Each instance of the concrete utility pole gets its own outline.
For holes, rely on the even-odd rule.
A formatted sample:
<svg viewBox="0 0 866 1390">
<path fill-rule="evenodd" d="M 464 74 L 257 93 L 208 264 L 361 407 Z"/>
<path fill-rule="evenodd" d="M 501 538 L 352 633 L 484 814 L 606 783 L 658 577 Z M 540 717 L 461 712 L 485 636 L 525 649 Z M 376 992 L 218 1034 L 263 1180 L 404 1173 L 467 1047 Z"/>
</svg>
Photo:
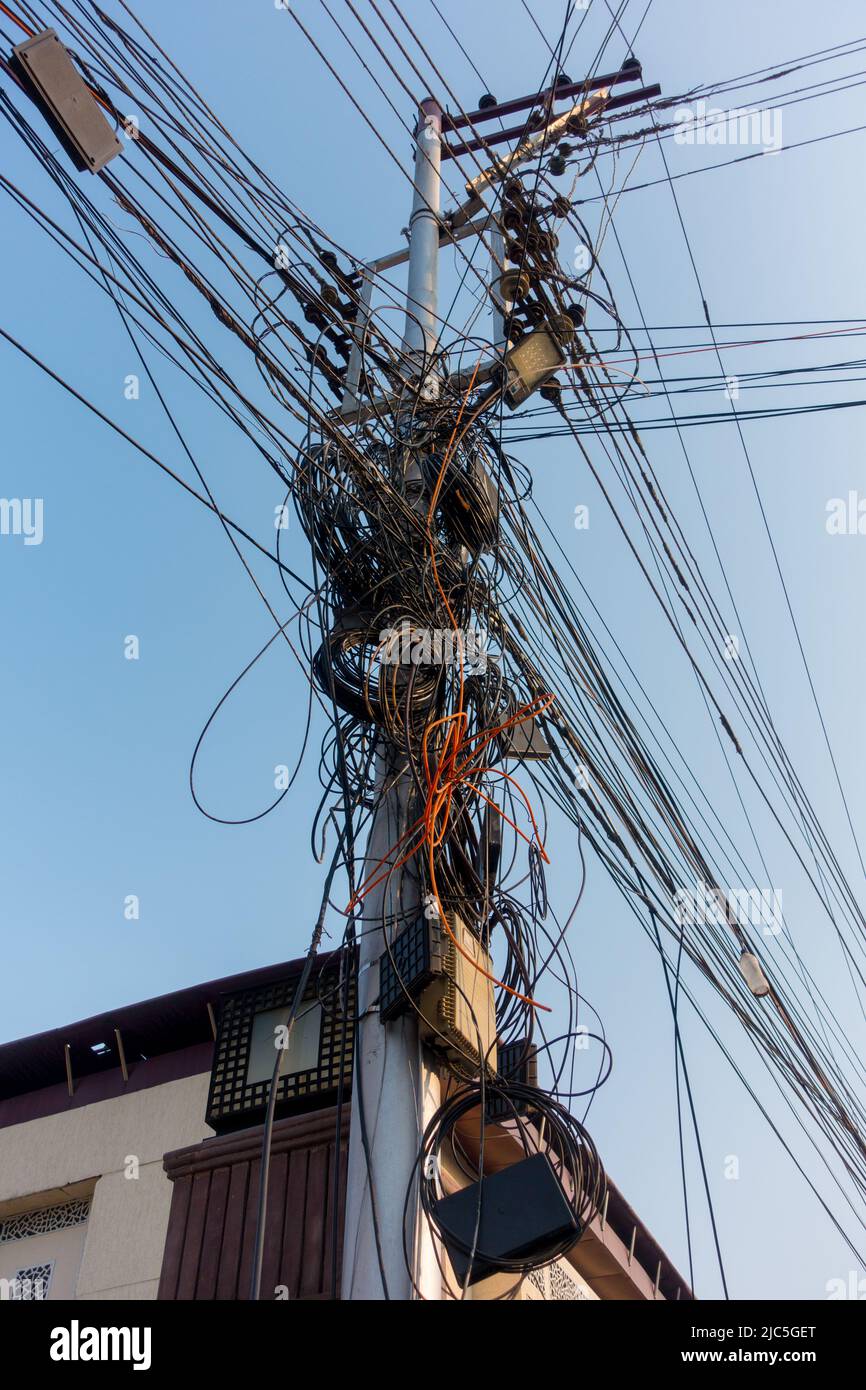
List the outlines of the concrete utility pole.
<svg viewBox="0 0 866 1390">
<path fill-rule="evenodd" d="M 404 1255 L 404 1203 L 406 1239 L 415 1286 L 425 1300 L 442 1298 L 441 1275 L 434 1239 L 418 1208 L 416 1161 L 424 1129 L 440 1105 L 440 1082 L 420 1043 L 416 1013 L 411 1012 L 383 1027 L 376 1008 L 384 925 L 391 941 L 399 927 L 421 911 L 417 871 L 412 861 L 375 887 L 363 901 L 363 931 L 359 945 L 358 1024 L 348 1162 L 341 1295 L 344 1300 L 380 1300 L 386 1297 L 399 1301 L 413 1297 Z M 370 313 L 370 302 L 375 276 L 408 260 L 406 319 L 403 343 L 404 373 L 424 402 L 438 400 L 442 381 L 435 359 L 441 335 L 437 307 L 439 249 L 471 235 L 490 235 L 491 289 L 500 278 L 505 266 L 505 239 L 483 198 L 513 169 L 538 154 L 551 134 L 565 129 L 572 118 L 590 116 L 605 107 L 657 95 L 660 88 L 647 88 L 610 104 L 608 84 L 638 80 L 641 68 L 632 63 L 627 72 L 556 88 L 557 100 L 578 97 L 578 103 L 526 139 L 524 130 L 498 132 L 481 143 L 487 146 L 524 134 L 516 150 L 466 185 L 470 199 L 443 223 L 441 212 L 442 110 L 432 97 L 421 102 L 415 134 L 414 187 L 409 246 L 368 264 L 340 414 L 345 423 L 364 419 L 366 408 L 360 399 L 361 345 Z M 380 737 L 377 776 L 379 803 L 368 846 L 362 879 L 370 878 L 409 828 L 412 785 L 401 751 Z M 394 482 L 421 515 L 428 505 L 417 463 L 412 459 L 404 475 L 400 447 L 402 390 L 375 403 L 376 412 L 392 411 L 394 436 Z M 543 104 L 552 94 L 544 91 L 462 117 L 446 117 L 449 132 Z M 494 294 L 493 356 L 476 378 L 485 381 L 508 347 L 504 328 L 511 304 Z M 443 148 L 449 158 L 463 151 L 452 144 Z M 410 417 L 413 393 L 406 390 L 406 417 Z"/>
<path fill-rule="evenodd" d="M 414 1296 L 404 1256 L 404 1201 L 411 1182 L 413 1188 L 406 1210 L 406 1240 L 416 1286 L 425 1300 L 441 1299 L 441 1277 L 432 1235 L 418 1208 L 415 1164 L 424 1128 L 440 1104 L 439 1077 L 426 1063 L 414 1012 L 383 1026 L 373 1006 L 378 996 L 380 958 L 385 948 L 379 926 L 383 919 L 391 940 L 397 928 L 421 910 L 417 875 L 411 862 L 373 890 L 363 901 L 364 933 L 360 939 L 358 997 L 359 1022 L 353 1089 L 342 1268 L 343 1300 L 379 1300 L 387 1297 L 402 1302 Z M 437 399 L 440 383 L 431 361 L 438 345 L 437 295 L 440 224 L 441 109 L 430 98 L 421 103 L 416 138 L 404 349 L 407 377 L 419 377 L 422 399 Z M 363 877 L 369 878 L 407 830 L 412 783 L 397 750 L 380 743 L 377 783 L 381 798 L 369 841 Z M 415 480 L 405 479 L 408 494 Z M 427 504 L 418 496 L 419 509 Z"/>
</svg>

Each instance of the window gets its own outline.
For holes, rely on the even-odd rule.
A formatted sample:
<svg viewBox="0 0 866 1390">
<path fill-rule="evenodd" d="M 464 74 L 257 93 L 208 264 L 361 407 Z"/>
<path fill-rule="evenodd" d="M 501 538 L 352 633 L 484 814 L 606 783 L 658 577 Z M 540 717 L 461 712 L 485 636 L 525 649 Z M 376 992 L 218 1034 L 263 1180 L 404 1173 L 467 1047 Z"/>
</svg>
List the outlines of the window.
<svg viewBox="0 0 866 1390">
<path fill-rule="evenodd" d="M 290 1008 L 284 1007 L 256 1014 L 253 1019 L 250 1053 L 246 1079 L 247 1085 L 265 1081 L 270 1082 L 276 1057 L 277 1029 L 287 1025 Z M 288 1074 L 311 1070 L 318 1066 L 321 1029 L 321 1005 L 305 1002 L 296 1016 L 282 1070 Z"/>
</svg>

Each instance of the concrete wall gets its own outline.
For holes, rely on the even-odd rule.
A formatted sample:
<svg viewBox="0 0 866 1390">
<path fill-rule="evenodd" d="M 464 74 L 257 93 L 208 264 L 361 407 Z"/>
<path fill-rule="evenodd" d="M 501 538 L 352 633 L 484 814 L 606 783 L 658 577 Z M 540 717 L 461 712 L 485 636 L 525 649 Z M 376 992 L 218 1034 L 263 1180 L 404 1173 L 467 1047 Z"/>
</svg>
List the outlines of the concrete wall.
<svg viewBox="0 0 866 1390">
<path fill-rule="evenodd" d="M 156 1297 L 172 1190 L 161 1166 L 164 1153 L 212 1135 L 204 1120 L 209 1074 L 204 1073 L 0 1130 L 0 1216 L 21 1208 L 26 1197 L 33 1196 L 32 1207 L 50 1204 L 38 1195 L 96 1179 L 88 1225 L 0 1246 L 5 1265 L 7 1252 L 15 1259 L 15 1246 L 28 1255 L 15 1266 L 40 1262 L 30 1258 L 31 1243 L 36 1239 L 47 1252 L 40 1259 L 58 1258 L 50 1253 L 52 1238 L 60 1252 L 61 1238 L 84 1232 L 84 1245 L 78 1268 L 75 1297 L 83 1299 L 150 1299 Z"/>
</svg>

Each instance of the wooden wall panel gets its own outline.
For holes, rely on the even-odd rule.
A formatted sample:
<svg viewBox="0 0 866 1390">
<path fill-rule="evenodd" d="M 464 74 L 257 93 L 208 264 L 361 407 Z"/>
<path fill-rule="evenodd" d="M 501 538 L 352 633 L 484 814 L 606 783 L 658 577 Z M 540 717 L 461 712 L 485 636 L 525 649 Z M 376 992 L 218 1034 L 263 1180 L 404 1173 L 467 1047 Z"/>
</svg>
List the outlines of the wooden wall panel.
<svg viewBox="0 0 866 1390">
<path fill-rule="evenodd" d="M 174 1187 L 158 1298 L 164 1300 L 243 1300 L 248 1298 L 258 1196 L 262 1126 L 217 1138 L 165 1155 L 164 1168 Z M 339 1278 L 345 1196 L 345 1153 L 348 1135 L 349 1105 L 343 1110 L 341 1144 L 337 1149 L 335 1108 L 279 1121 L 274 1125 L 262 1283 L 262 1299 L 274 1299 L 278 1288 L 286 1289 L 291 1300 L 333 1298 L 333 1220 L 337 1209 L 337 1287 Z"/>
</svg>

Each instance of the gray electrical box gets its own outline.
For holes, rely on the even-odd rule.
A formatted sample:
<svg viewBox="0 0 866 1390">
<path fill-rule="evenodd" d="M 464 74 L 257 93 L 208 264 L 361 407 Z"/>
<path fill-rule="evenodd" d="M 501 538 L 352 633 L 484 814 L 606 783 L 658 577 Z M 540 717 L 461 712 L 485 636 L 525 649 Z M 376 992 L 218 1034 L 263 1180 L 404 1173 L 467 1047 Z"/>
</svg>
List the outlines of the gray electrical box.
<svg viewBox="0 0 866 1390">
<path fill-rule="evenodd" d="M 543 760 L 551 757 L 551 750 L 536 720 L 530 717 L 515 724 L 504 730 L 500 736 L 500 741 L 504 757 L 523 761 L 528 760 Z"/>
<path fill-rule="evenodd" d="M 47 29 L 15 47 L 13 51 L 23 73 L 29 81 L 39 105 L 65 143 L 78 167 L 96 173 L 122 150 L 122 145 L 53 29 Z"/>
</svg>

